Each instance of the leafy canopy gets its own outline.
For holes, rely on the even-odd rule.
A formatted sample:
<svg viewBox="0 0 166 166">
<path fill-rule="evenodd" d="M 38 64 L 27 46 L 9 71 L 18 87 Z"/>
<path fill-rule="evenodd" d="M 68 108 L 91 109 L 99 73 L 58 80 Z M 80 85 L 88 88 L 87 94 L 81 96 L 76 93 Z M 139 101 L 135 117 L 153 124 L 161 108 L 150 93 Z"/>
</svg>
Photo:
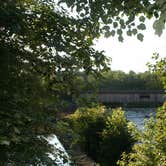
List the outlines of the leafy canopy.
<svg viewBox="0 0 166 166">
<path fill-rule="evenodd" d="M 56 112 L 61 106 L 63 96 L 74 94 L 77 88 L 76 82 L 76 77 L 79 70 L 83 70 L 87 73 L 98 73 L 108 69 L 108 60 L 103 53 L 93 49 L 93 40 L 103 34 L 106 36 L 113 36 L 116 32 L 120 41 L 124 40 L 122 35 L 125 28 L 128 34 L 137 34 L 137 38 L 142 40 L 143 36 L 139 31 L 146 28 L 143 23 L 145 19 L 143 15 L 150 17 L 158 14 L 157 17 L 162 18 L 160 4 L 145 0 L 137 1 L 139 0 L 128 1 L 124 0 L 116 1 L 105 1 L 81 0 L 77 1 L 73 0 L 61 1 L 45 0 L 6 0 L 1 2 L 0 9 L 0 49 L 1 55 L 0 60 L 1 64 L 0 67 L 0 125 L 0 147 L 1 165 L 13 164 L 16 165 L 27 165 L 43 163 L 56 164 L 48 156 L 47 142 L 36 136 L 43 135 L 47 135 L 54 132 L 54 128 L 56 120 Z M 137 26 L 134 21 L 136 15 L 142 13 L 139 18 L 140 23 Z M 75 11 L 75 16 L 70 14 L 71 10 Z M 126 20 L 121 18 L 126 16 Z M 161 19 L 160 22 L 164 21 Z"/>
</svg>

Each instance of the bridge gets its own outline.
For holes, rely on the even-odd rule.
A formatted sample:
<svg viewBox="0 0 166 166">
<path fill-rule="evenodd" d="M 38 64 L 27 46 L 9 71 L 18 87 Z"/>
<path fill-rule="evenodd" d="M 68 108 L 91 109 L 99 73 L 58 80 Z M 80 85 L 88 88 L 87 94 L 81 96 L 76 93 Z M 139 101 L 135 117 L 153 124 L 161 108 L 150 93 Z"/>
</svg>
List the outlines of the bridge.
<svg viewBox="0 0 166 166">
<path fill-rule="evenodd" d="M 101 90 L 94 94 L 94 92 L 90 91 L 82 93 L 81 96 L 84 98 L 89 98 L 87 99 L 94 98 L 95 98 L 96 101 L 103 103 L 120 103 L 124 104 L 131 103 L 162 103 L 166 100 L 165 93 L 163 90 Z"/>
</svg>

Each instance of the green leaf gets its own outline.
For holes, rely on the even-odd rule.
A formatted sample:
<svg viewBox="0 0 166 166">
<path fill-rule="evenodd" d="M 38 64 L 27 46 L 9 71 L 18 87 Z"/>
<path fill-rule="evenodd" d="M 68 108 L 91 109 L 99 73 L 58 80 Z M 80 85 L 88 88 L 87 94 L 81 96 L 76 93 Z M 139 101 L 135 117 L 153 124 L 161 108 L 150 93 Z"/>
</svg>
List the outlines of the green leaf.
<svg viewBox="0 0 166 166">
<path fill-rule="evenodd" d="M 113 22 L 113 27 L 116 28 L 118 27 L 118 23 L 117 22 Z"/>
<path fill-rule="evenodd" d="M 144 22 L 145 21 L 145 17 L 144 16 L 140 16 L 139 19 L 140 22 Z"/>
<path fill-rule="evenodd" d="M 107 21 L 108 24 L 111 24 L 113 22 L 111 18 L 110 17 Z"/>
<path fill-rule="evenodd" d="M 118 39 L 120 42 L 123 42 L 124 38 L 121 36 L 119 36 Z"/>
<path fill-rule="evenodd" d="M 124 24 L 124 20 L 122 19 L 121 18 L 119 22 L 122 27 Z"/>
<path fill-rule="evenodd" d="M 156 35 L 161 36 L 162 33 L 164 28 L 165 28 L 165 22 L 163 20 L 159 19 L 160 20 L 156 20 L 153 25 L 153 27 L 155 30 L 155 34 L 158 34 Z"/>
<path fill-rule="evenodd" d="M 137 35 L 137 39 L 141 41 L 143 41 L 144 36 L 140 33 L 138 34 Z"/>
<path fill-rule="evenodd" d="M 104 26 L 103 29 L 107 31 L 111 30 L 110 29 L 110 26 Z"/>
<path fill-rule="evenodd" d="M 132 36 L 132 31 L 130 30 L 128 30 L 127 33 L 128 36 Z"/>
<path fill-rule="evenodd" d="M 121 29 L 118 29 L 117 32 L 117 34 L 121 35 L 123 32 Z"/>
<path fill-rule="evenodd" d="M 157 0 L 156 4 L 158 4 L 162 6 L 162 4 L 163 6 L 166 1 L 164 0 Z"/>
<path fill-rule="evenodd" d="M 146 28 L 145 24 L 142 23 L 136 27 L 141 30 L 145 30 Z"/>
<path fill-rule="evenodd" d="M 115 30 L 113 30 L 110 32 L 111 36 L 115 36 Z"/>
<path fill-rule="evenodd" d="M 80 16 L 83 17 L 86 15 L 84 13 L 80 13 Z"/>
<path fill-rule="evenodd" d="M 159 17 L 159 13 L 156 11 L 155 10 L 154 15 L 157 19 Z"/>
<path fill-rule="evenodd" d="M 16 134 L 20 134 L 20 132 L 18 128 L 14 127 L 14 131 Z"/>
<path fill-rule="evenodd" d="M 137 33 L 137 29 L 133 29 L 132 32 L 135 36 Z"/>
<path fill-rule="evenodd" d="M 104 36 L 107 38 L 111 36 L 111 33 L 108 31 L 104 33 Z"/>
<path fill-rule="evenodd" d="M 0 143 L 1 145 L 5 145 L 9 146 L 10 145 L 10 141 L 4 140 L 0 141 Z"/>
</svg>

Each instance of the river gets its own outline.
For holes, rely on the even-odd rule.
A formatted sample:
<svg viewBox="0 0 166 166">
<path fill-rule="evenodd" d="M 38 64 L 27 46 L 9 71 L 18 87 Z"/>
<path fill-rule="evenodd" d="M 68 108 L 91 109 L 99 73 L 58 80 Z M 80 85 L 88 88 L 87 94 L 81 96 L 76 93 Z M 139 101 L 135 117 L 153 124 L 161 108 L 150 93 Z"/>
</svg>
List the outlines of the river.
<svg viewBox="0 0 166 166">
<path fill-rule="evenodd" d="M 131 121 L 135 123 L 137 125 L 138 129 L 143 130 L 144 128 L 144 120 L 149 118 L 151 116 L 155 117 L 153 116 L 155 116 L 156 108 L 126 108 L 125 110 L 126 118 Z"/>
</svg>

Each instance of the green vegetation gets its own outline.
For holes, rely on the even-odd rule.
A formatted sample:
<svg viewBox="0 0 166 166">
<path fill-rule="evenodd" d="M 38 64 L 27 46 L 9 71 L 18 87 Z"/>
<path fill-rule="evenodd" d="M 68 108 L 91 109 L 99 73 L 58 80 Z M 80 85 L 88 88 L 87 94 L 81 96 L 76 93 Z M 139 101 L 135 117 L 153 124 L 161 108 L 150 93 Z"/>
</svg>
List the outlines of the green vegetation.
<svg viewBox="0 0 166 166">
<path fill-rule="evenodd" d="M 59 122 L 58 127 L 60 133 L 59 135 L 66 141 L 66 145 L 70 145 L 69 149 L 75 151 L 79 148 L 100 165 L 103 166 L 113 165 L 126 166 L 139 166 L 146 165 L 144 166 L 154 165 L 165 166 L 166 162 L 166 110 L 166 102 L 162 107 L 158 108 L 157 113 L 155 119 L 153 118 L 146 120 L 145 129 L 142 131 L 137 130 L 131 122 L 127 121 L 124 115 L 124 111 L 120 109 L 107 110 L 107 112 L 103 106 L 101 106 L 90 108 L 82 108 L 78 109 L 75 113 L 70 115 L 63 121 Z"/>
<path fill-rule="evenodd" d="M 140 143 L 141 144 L 135 144 L 132 149 L 132 152 L 128 154 L 124 153 L 123 152 L 122 159 L 117 163 L 121 166 L 143 166 L 141 165 L 150 166 L 165 166 L 166 164 L 166 102 L 165 102 L 162 107 L 159 107 L 156 114 L 156 119 L 151 118 L 151 119 L 146 122 L 145 129 L 143 132 L 137 133 L 137 138 Z M 165 74 L 166 58 L 159 59 L 159 57 L 157 53 L 153 58 L 155 59 L 155 64 L 149 64 L 150 69 L 156 73 L 160 76 L 165 90 L 166 86 L 166 76 Z"/>
<path fill-rule="evenodd" d="M 133 71 L 128 72 L 130 73 L 126 73 L 122 71 L 113 71 L 109 70 L 105 72 L 103 72 L 101 77 L 96 77 L 92 75 L 87 75 L 84 73 L 79 73 L 79 83 L 80 91 L 88 91 L 86 90 L 95 91 L 93 92 L 102 90 L 108 91 L 111 90 L 163 90 L 163 86 L 161 77 L 155 73 L 153 72 L 147 71 L 143 73 L 136 73 Z"/>
<path fill-rule="evenodd" d="M 98 163 L 103 166 L 107 166 L 109 165 L 114 166 L 120 157 L 123 152 L 130 152 L 132 145 L 136 142 L 132 134 L 132 130 L 134 126 L 126 120 L 124 113 L 120 108 L 114 110 L 108 111 L 102 106 L 97 107 L 89 108 L 81 108 L 77 110 L 74 114 L 69 115 L 65 121 L 59 122 L 59 126 L 58 128 L 61 134 L 60 135 L 64 137 L 66 135 L 71 136 L 69 137 L 66 136 L 66 140 L 72 137 L 70 144 L 73 143 L 73 147 L 78 146 L 83 151 L 90 157 Z M 66 126 L 65 128 L 62 126 Z"/>
<path fill-rule="evenodd" d="M 98 87 L 99 89 L 112 90 L 162 90 L 163 87 L 160 78 L 155 74 L 150 72 L 138 73 L 131 71 L 129 73 L 125 73 L 122 71 L 111 71 L 103 74 L 103 79 L 99 80 L 98 83 Z"/>
<path fill-rule="evenodd" d="M 132 152 L 128 154 L 124 153 L 123 152 L 122 159 L 118 162 L 120 166 L 144 166 L 142 165 L 149 166 L 155 166 L 153 165 L 160 166 L 165 166 L 166 164 L 166 102 L 162 107 L 158 108 L 157 114 L 156 116 L 156 120 L 152 118 L 146 122 L 145 129 L 144 131 L 139 133 L 137 137 L 139 142 L 141 142 L 139 144 L 135 144 L 132 149 Z"/>
<path fill-rule="evenodd" d="M 165 89 L 166 91 L 166 67 L 165 69 L 166 63 L 166 56 L 165 58 L 161 58 L 160 59 L 159 54 L 155 53 L 154 54 L 152 58 L 154 61 L 153 65 L 152 63 L 149 63 L 148 65 L 149 67 L 152 72 L 153 72 L 160 77 L 161 82 L 162 80 L 163 89 Z"/>
<path fill-rule="evenodd" d="M 61 0 L 56 1 L 50 0 L 7 0 L 1 1 L 0 10 L 0 50 L 1 54 L 0 59 L 0 150 L 0 165 L 11 165 L 15 166 L 32 165 L 58 165 L 47 154 L 52 152 L 52 148 L 48 144 L 46 140 L 38 136 L 48 136 L 49 134 L 56 133 L 57 115 L 57 111 L 64 110 L 64 99 L 76 94 L 79 87 L 79 72 L 83 71 L 87 74 L 92 74 L 98 77 L 102 73 L 108 70 L 108 66 L 109 60 L 102 51 L 100 52 L 93 49 L 93 41 L 103 35 L 107 37 L 117 35 L 120 42 L 123 41 L 123 33 L 126 32 L 130 36 L 135 35 L 141 42 L 143 39 L 142 31 L 146 28 L 144 24 L 145 18 L 150 18 L 154 16 L 156 19 L 154 26 L 157 34 L 161 35 L 165 22 L 165 1 L 155 1 L 152 5 L 150 0 L 139 0 L 127 1 L 123 0 L 117 1 L 111 1 Z M 103 132 L 106 144 L 108 138 L 112 123 L 112 121 Z M 157 63 L 156 68 L 162 70 L 165 76 L 165 62 L 161 61 Z M 138 21 L 134 21 L 138 15 Z M 75 15 L 71 14 L 74 9 Z"/>
<path fill-rule="evenodd" d="M 56 117 L 56 113 L 64 108 L 63 97 L 74 93 L 77 89 L 77 80 L 76 76 L 79 69 L 83 69 L 88 72 L 99 72 L 106 69 L 107 59 L 101 52 L 96 51 L 91 47 L 91 43 L 95 35 L 89 37 L 91 24 L 85 21 L 84 24 L 76 19 L 69 16 L 62 7 L 49 0 L 45 1 L 37 0 L 7 0 L 1 1 L 0 10 L 0 50 L 1 54 L 0 59 L 0 119 L 0 157 L 1 155 L 0 165 L 36 165 L 40 164 L 52 165 L 56 165 L 55 161 L 51 160 L 48 156 L 48 152 L 51 152 L 52 148 L 48 144 L 40 135 L 46 136 L 55 132 Z"/>
</svg>

